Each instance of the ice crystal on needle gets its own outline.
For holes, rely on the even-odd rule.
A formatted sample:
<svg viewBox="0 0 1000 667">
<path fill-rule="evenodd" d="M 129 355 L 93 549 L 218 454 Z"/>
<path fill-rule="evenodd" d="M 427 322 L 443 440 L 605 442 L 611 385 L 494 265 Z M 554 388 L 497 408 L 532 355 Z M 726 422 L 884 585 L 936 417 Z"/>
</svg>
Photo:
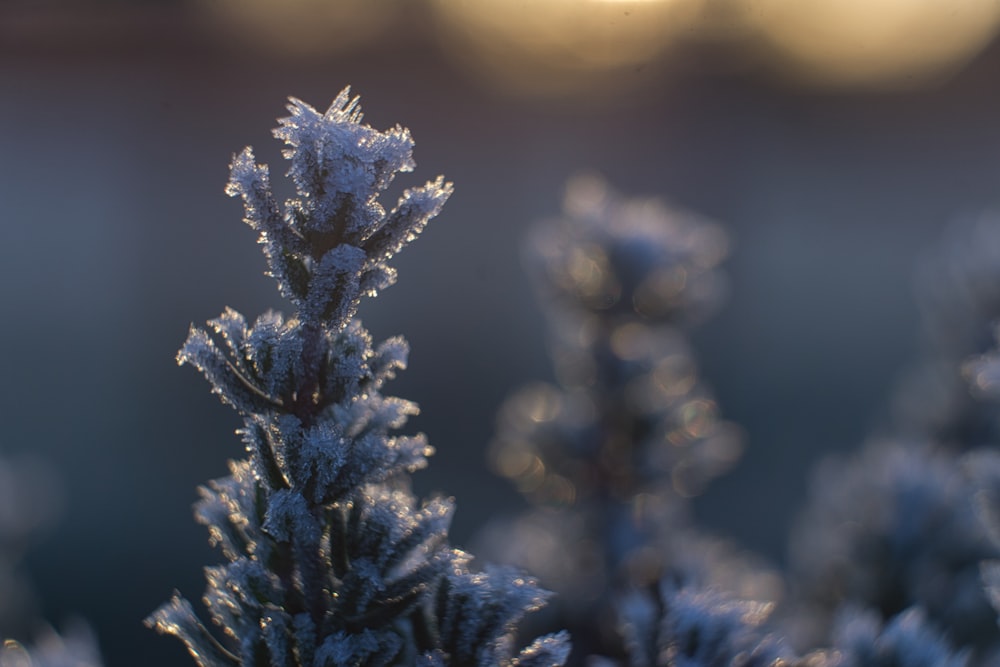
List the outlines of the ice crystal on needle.
<svg viewBox="0 0 1000 667">
<path fill-rule="evenodd" d="M 406 365 L 408 349 L 401 337 L 375 344 L 355 316 L 361 298 L 393 284 L 396 273 L 387 262 L 439 212 L 453 188 L 441 178 L 405 191 L 395 206 L 387 210 L 378 199 L 399 172 L 413 170 L 411 134 L 399 126 L 383 133 L 363 124 L 359 102 L 344 89 L 324 114 L 294 98 L 274 134 L 288 146 L 284 153 L 297 194 L 280 209 L 270 189 L 268 166 L 257 164 L 250 147 L 234 158 L 227 192 L 244 200 L 246 222 L 258 232 L 270 273 L 296 310 L 290 317 L 268 312 L 251 323 L 231 308 L 209 323 L 210 331 L 193 327 L 177 359 L 201 370 L 220 398 L 239 412 L 248 458 L 230 463 L 231 474 L 203 486 L 195 514 L 229 562 L 207 569 L 206 608 L 224 636 L 218 638 L 200 622 L 191 604 L 178 595 L 147 619 L 157 630 L 180 637 L 200 666 L 452 665 L 556 667 L 566 659 L 568 644 L 565 635 L 548 636 L 518 652 L 512 638 L 515 622 L 545 599 L 533 580 L 502 570 L 470 571 L 467 555 L 448 546 L 447 533 L 453 509 L 450 499 L 436 498 L 420 504 L 409 491 L 407 474 L 423 467 L 432 451 L 424 436 L 396 433 L 417 410 L 412 402 L 382 394 L 384 383 Z"/>
</svg>

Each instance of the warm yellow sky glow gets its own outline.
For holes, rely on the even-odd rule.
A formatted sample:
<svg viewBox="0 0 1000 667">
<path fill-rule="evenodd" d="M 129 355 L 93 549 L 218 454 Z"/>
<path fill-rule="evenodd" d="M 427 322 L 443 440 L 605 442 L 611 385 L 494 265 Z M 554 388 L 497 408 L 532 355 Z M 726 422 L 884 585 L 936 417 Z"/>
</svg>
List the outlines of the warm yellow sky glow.
<svg viewBox="0 0 1000 667">
<path fill-rule="evenodd" d="M 739 64 L 768 67 L 810 85 L 892 87 L 921 85 L 957 70 L 986 46 L 1000 27 L 1000 3 L 996 0 L 426 0 L 412 4 L 364 0 L 203 0 L 202 8 L 222 32 L 246 44 L 293 56 L 309 56 L 361 48 L 383 38 L 393 39 L 410 28 L 420 35 L 431 29 L 428 38 L 490 89 L 556 97 L 599 87 L 609 93 L 655 81 L 677 57 L 696 58 L 682 48 L 691 44 L 726 46 L 725 55 Z"/>
<path fill-rule="evenodd" d="M 690 25 L 695 5 L 691 0 L 536 0 L 529 3 L 510 0 L 478 0 L 474 2 L 459 2 L 455 0 L 434 0 L 433 7 L 440 20 L 443 42 L 463 64 L 481 70 L 507 87 L 526 92 L 564 93 L 593 82 L 592 75 L 643 66 L 669 47 L 678 33 Z"/>
<path fill-rule="evenodd" d="M 782 67 L 802 77 L 821 83 L 865 84 L 903 82 L 915 83 L 950 71 L 978 53 L 993 36 L 1000 21 L 1000 3 L 990 0 L 737 0 L 747 21 L 779 54 Z"/>
<path fill-rule="evenodd" d="M 207 12 L 229 36 L 280 54 L 299 56 L 344 51 L 364 44 L 384 29 L 397 13 L 389 4 L 367 0 L 243 0 L 212 0 L 201 3 Z"/>
</svg>

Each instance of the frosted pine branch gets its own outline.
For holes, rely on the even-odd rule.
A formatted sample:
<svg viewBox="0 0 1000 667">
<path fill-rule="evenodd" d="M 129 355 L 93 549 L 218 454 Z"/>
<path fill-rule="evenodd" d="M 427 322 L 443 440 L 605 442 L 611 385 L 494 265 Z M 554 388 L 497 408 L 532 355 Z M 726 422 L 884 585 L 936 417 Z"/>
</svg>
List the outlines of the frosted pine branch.
<svg viewBox="0 0 1000 667">
<path fill-rule="evenodd" d="M 415 403 L 382 394 L 385 383 L 406 366 L 408 347 L 399 337 L 376 344 L 355 316 L 361 298 L 388 286 L 396 279 L 389 261 L 438 213 L 453 189 L 442 177 L 406 191 L 389 211 L 378 200 L 398 173 L 413 170 L 411 134 L 398 126 L 384 133 L 363 124 L 358 99 L 344 89 L 324 114 L 293 98 L 274 135 L 283 141 L 297 195 L 279 208 L 272 193 L 268 167 L 257 163 L 250 147 L 234 158 L 227 193 L 243 198 L 246 222 L 259 233 L 269 271 L 296 310 L 289 317 L 270 311 L 251 323 L 230 308 L 209 324 L 209 330 L 193 327 L 177 359 L 201 370 L 222 400 L 240 413 L 247 459 L 230 463 L 231 474 L 202 487 L 195 514 L 228 562 L 205 569 L 208 587 L 203 600 L 220 637 L 203 625 L 191 604 L 178 595 L 147 619 L 149 625 L 181 639 L 201 667 L 250 666 L 295 667 L 337 665 L 449 665 L 557 667 L 568 657 L 567 636 L 546 636 L 518 653 L 512 636 L 520 616 L 540 606 L 546 597 L 534 581 L 507 571 L 472 572 L 467 555 L 448 546 L 447 534 L 454 503 L 439 497 L 421 503 L 408 491 L 408 474 L 425 466 L 432 451 L 424 436 L 398 433 L 417 410 Z"/>
</svg>

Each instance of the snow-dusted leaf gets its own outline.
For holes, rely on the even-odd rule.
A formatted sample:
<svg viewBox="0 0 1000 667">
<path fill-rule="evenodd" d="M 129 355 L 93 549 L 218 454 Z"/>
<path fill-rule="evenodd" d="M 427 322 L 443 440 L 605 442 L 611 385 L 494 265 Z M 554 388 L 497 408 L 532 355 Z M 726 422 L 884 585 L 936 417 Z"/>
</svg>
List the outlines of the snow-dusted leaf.
<svg viewBox="0 0 1000 667">
<path fill-rule="evenodd" d="M 315 667 L 338 667 L 351 666 L 380 667 L 391 664 L 392 660 L 398 656 L 403 647 L 402 637 L 392 632 L 363 629 L 357 632 L 339 632 L 327 637 L 317 649 L 314 663 Z"/>
<path fill-rule="evenodd" d="M 267 410 L 274 401 L 245 377 L 241 375 L 205 331 L 192 327 L 187 340 L 177 355 L 178 364 L 190 364 L 199 370 L 209 380 L 213 390 L 223 401 L 242 413 L 247 414 Z"/>
<path fill-rule="evenodd" d="M 454 190 L 452 184 L 444 181 L 443 176 L 421 187 L 409 189 L 405 191 L 398 204 L 389 214 L 379 228 L 372 233 L 364 242 L 364 248 L 371 261 L 377 262 L 387 259 L 396 253 L 406 244 L 415 239 L 424 228 L 429 220 L 437 215 Z"/>
<path fill-rule="evenodd" d="M 458 562 L 442 582 L 436 596 L 438 627 L 441 645 L 456 664 L 470 664 L 485 667 L 504 664 L 510 660 L 512 634 L 517 624 L 526 613 L 537 610 L 546 603 L 548 594 L 537 586 L 533 579 L 513 569 L 488 566 L 484 571 L 473 573 Z"/>
<path fill-rule="evenodd" d="M 237 657 L 228 651 L 217 642 L 197 618 L 189 602 L 176 595 L 146 619 L 146 624 L 161 633 L 175 635 L 184 642 L 189 652 L 200 667 L 228 667 L 241 664 Z"/>
<path fill-rule="evenodd" d="M 537 639 L 530 645 L 521 651 L 512 662 L 513 667 L 560 667 L 565 664 L 568 659 L 571 648 L 568 632 L 560 632 L 544 636 Z"/>
</svg>

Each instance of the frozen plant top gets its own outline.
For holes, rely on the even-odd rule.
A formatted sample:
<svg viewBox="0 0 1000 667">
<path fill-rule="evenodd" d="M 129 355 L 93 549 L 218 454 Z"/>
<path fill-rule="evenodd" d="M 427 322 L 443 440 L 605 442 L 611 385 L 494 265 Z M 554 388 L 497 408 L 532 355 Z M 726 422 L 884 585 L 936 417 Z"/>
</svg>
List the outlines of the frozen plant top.
<svg viewBox="0 0 1000 667">
<path fill-rule="evenodd" d="M 358 97 L 351 98 L 345 87 L 324 114 L 292 97 L 288 108 L 291 115 L 280 120 L 273 134 L 288 146 L 282 153 L 290 162 L 289 173 L 298 194 L 279 209 L 270 188 L 268 166 L 257 164 L 250 146 L 234 158 L 227 193 L 244 199 L 246 223 L 259 232 L 271 274 L 278 282 L 280 291 L 298 307 L 302 319 L 340 329 L 354 315 L 361 295 L 371 295 L 395 282 L 396 273 L 386 262 L 422 231 L 429 219 L 436 215 L 452 192 L 452 185 L 441 178 L 405 191 L 395 207 L 387 211 L 379 199 L 398 173 L 413 170 L 413 142 L 408 130 L 398 126 L 383 133 L 363 123 Z"/>
<path fill-rule="evenodd" d="M 720 275 L 714 270 L 728 253 L 726 237 L 720 228 L 689 213 L 672 210 L 656 199 L 621 199 L 597 176 L 580 176 L 569 182 L 564 205 L 565 217 L 541 227 L 529 244 L 531 265 L 536 274 L 540 274 L 542 288 L 569 309 L 633 317 L 637 314 L 651 322 L 675 322 L 701 315 L 719 300 L 722 284 Z"/>
<path fill-rule="evenodd" d="M 412 139 L 403 127 L 381 132 L 363 124 L 358 98 L 351 98 L 346 87 L 323 114 L 293 97 L 288 107 L 291 116 L 281 119 L 273 134 L 288 146 L 283 153 L 290 162 L 289 174 L 298 193 L 279 210 L 270 186 L 268 166 L 256 163 L 250 146 L 233 159 L 227 193 L 243 198 L 246 222 L 259 233 L 271 276 L 277 280 L 280 290 L 297 308 L 297 316 L 288 320 L 270 312 L 248 328 L 241 315 L 230 310 L 209 324 L 226 343 L 228 355 L 220 351 L 207 333 L 194 327 L 177 361 L 192 363 L 206 374 L 224 400 L 246 415 L 278 407 L 307 420 L 325 407 L 319 397 L 345 395 L 347 378 L 361 376 L 365 362 L 372 362 L 376 385 L 405 363 L 406 346 L 399 338 L 386 342 L 370 355 L 366 332 L 349 324 L 363 295 L 371 295 L 395 282 L 395 272 L 386 262 L 418 234 L 440 210 L 453 188 L 441 178 L 405 191 L 395 207 L 387 211 L 378 200 L 398 172 L 413 170 Z M 337 359 L 330 357 L 335 338 L 343 339 Z M 322 368 L 326 362 L 336 366 L 333 375 Z M 403 413 L 408 408 L 395 404 Z"/>
</svg>

